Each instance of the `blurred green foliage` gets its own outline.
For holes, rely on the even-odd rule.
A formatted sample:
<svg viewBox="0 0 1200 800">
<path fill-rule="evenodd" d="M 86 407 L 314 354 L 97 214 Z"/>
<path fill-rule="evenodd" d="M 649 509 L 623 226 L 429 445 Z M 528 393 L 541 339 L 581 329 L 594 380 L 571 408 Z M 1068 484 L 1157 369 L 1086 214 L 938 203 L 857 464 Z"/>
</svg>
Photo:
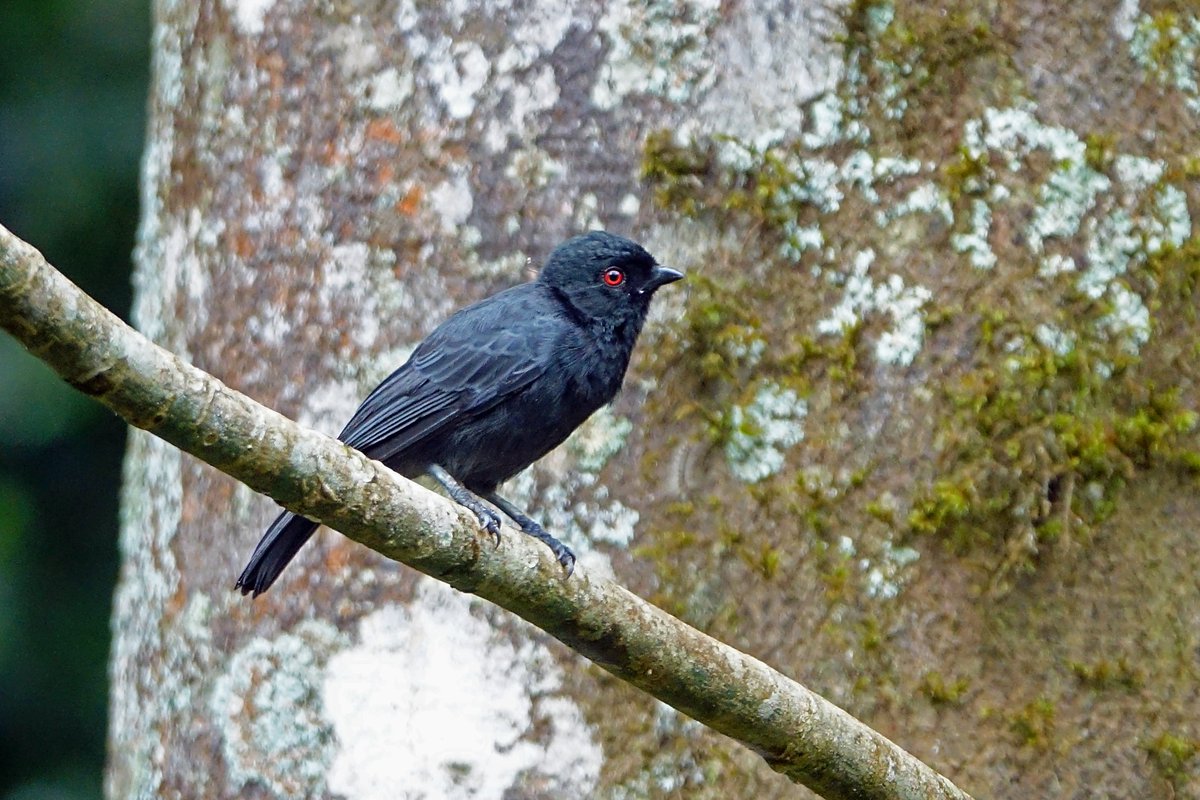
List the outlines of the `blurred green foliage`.
<svg viewBox="0 0 1200 800">
<path fill-rule="evenodd" d="M 117 505 L 124 426 L 104 410 L 74 392 L 9 339 L 0 334 L 0 799 L 13 800 L 97 798 L 101 796 L 107 702 L 106 675 L 111 601 L 117 566 Z M 130 304 L 130 257 L 138 211 L 137 170 L 142 145 L 149 60 L 150 8 L 143 0 L 5 0 L 0 8 L 0 222 L 33 244 L 86 291 L 124 317 Z"/>
</svg>

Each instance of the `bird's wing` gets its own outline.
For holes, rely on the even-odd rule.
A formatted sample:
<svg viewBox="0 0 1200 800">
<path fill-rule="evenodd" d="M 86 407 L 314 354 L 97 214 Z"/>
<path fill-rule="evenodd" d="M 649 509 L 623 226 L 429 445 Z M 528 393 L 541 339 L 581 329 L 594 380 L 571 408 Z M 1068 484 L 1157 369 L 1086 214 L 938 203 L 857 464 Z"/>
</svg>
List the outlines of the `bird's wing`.
<svg viewBox="0 0 1200 800">
<path fill-rule="evenodd" d="M 460 311 L 432 332 L 406 363 L 382 382 L 363 402 L 338 438 L 375 459 L 385 460 L 432 435 L 453 420 L 455 425 L 466 421 L 521 390 L 545 372 L 552 360 L 552 353 L 562 335 L 564 323 L 536 302 L 536 287 L 526 284 L 499 294 Z"/>
</svg>

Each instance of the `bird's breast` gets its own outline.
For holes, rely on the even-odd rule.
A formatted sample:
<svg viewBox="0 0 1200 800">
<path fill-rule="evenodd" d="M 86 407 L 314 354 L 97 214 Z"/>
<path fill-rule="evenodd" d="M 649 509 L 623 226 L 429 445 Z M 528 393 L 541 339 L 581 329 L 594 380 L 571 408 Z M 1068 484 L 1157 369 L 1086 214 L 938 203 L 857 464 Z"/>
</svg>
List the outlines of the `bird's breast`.
<svg viewBox="0 0 1200 800">
<path fill-rule="evenodd" d="M 611 401 L 621 388 L 630 358 L 630 351 L 614 335 L 601 333 L 597 335 L 579 352 L 568 353 L 562 370 L 570 377 L 568 385 L 573 394 L 572 400 L 590 408 L 589 414 Z"/>
<path fill-rule="evenodd" d="M 620 388 L 629 362 L 630 348 L 623 345 L 612 329 L 595 331 L 577 330 L 562 338 L 550 354 L 550 365 L 537 379 L 452 434 L 446 447 L 428 454 L 428 459 L 441 464 L 470 488 L 485 492 L 518 472 L 565 440 L 579 425 L 604 405 L 612 401 Z"/>
</svg>

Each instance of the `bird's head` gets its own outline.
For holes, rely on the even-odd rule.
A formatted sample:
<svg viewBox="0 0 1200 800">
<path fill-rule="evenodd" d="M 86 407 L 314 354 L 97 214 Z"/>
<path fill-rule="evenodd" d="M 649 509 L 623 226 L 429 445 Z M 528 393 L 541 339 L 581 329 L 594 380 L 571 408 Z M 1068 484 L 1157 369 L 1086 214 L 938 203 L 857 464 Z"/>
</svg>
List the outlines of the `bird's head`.
<svg viewBox="0 0 1200 800">
<path fill-rule="evenodd" d="M 555 248 L 537 279 L 557 290 L 579 312 L 590 319 L 610 320 L 616 324 L 633 318 L 639 323 L 644 318 L 651 298 L 659 287 L 684 278 L 683 272 L 660 266 L 644 248 L 629 239 L 603 231 L 593 231 L 569 240 Z"/>
</svg>

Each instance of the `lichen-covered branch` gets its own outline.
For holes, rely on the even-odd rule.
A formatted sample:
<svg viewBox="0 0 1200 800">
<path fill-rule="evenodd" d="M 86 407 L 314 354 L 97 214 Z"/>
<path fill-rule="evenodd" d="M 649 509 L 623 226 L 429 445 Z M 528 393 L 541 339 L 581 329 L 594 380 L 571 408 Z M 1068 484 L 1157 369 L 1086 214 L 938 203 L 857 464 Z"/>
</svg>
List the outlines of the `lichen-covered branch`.
<svg viewBox="0 0 1200 800">
<path fill-rule="evenodd" d="M 381 553 L 517 613 L 619 677 L 760 753 L 774 769 L 830 798 L 963 798 L 967 796 L 937 773 L 875 731 L 763 663 L 709 637 L 610 582 L 579 569 L 567 580 L 547 549 L 527 537 L 509 533 L 495 549 L 468 513 L 330 438 L 293 423 L 160 348 L 99 305 L 50 266 L 35 249 L 0 227 L 0 325 L 80 391 L 91 395 L 133 425 L 144 428 L 296 511 L 313 517 Z"/>
</svg>

